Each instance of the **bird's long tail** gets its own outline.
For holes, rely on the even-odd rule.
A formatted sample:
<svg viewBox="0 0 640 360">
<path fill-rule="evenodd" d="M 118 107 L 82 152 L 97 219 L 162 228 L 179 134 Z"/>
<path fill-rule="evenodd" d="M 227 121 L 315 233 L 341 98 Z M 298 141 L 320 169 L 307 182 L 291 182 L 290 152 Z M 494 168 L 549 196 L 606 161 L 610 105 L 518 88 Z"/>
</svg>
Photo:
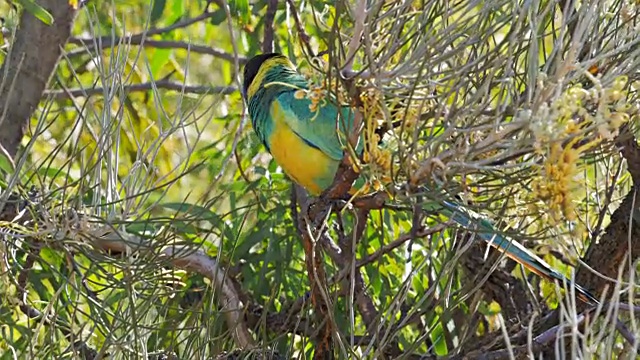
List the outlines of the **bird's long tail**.
<svg viewBox="0 0 640 360">
<path fill-rule="evenodd" d="M 551 281 L 557 281 L 561 284 L 572 284 L 563 274 L 554 269 L 542 259 L 514 240 L 508 238 L 500 234 L 487 219 L 455 203 L 447 201 L 439 201 L 439 212 L 448 217 L 463 227 L 476 231 L 476 235 L 492 246 L 537 275 Z M 596 304 L 599 302 L 597 298 L 580 285 L 574 283 L 573 285 L 579 298 L 588 303 Z"/>
</svg>

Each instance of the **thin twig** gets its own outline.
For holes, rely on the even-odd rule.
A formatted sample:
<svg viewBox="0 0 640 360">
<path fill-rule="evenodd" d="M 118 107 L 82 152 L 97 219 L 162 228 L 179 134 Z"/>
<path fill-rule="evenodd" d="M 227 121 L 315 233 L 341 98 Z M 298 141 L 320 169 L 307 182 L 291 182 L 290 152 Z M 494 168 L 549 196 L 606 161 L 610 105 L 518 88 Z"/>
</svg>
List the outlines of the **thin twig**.
<svg viewBox="0 0 640 360">
<path fill-rule="evenodd" d="M 384 245 L 378 249 L 373 253 L 362 259 L 357 262 L 357 267 L 365 266 L 377 260 L 383 256 L 389 253 L 395 249 L 401 246 L 405 243 L 413 239 L 419 238 L 426 237 L 431 235 L 442 231 L 447 228 L 447 224 L 438 224 L 436 226 L 419 230 L 413 235 L 410 233 L 404 234 L 400 236 L 396 239 L 389 243 Z"/>
<path fill-rule="evenodd" d="M 172 90 L 190 94 L 227 95 L 237 92 L 237 88 L 232 86 L 189 86 L 182 83 L 165 80 L 161 80 L 154 82 L 148 82 L 137 84 L 126 85 L 122 86 L 124 93 L 139 92 L 148 91 L 156 89 Z M 101 95 L 105 93 L 105 89 L 101 87 L 84 89 L 63 89 L 49 90 L 45 91 L 44 96 L 51 97 L 56 100 L 61 100 L 82 97 L 90 97 L 96 95 Z"/>
<path fill-rule="evenodd" d="M 127 44 L 138 45 L 142 43 L 150 41 L 147 37 L 168 33 L 174 30 L 187 27 L 210 18 L 216 15 L 215 13 L 206 12 L 196 17 L 183 20 L 167 27 L 155 29 L 150 29 L 142 33 L 120 37 L 110 35 L 94 38 L 81 38 L 73 37 L 69 39 L 69 43 L 84 46 L 78 53 L 72 53 L 75 55 L 85 53 L 92 50 L 96 46 L 103 48 L 109 48 L 115 45 L 122 44 Z M 234 61 L 234 56 L 221 51 L 217 51 L 210 54 L 229 61 Z"/>
<path fill-rule="evenodd" d="M 310 38 L 304 29 L 304 27 L 301 22 L 299 17 L 297 8 L 293 0 L 286 0 L 290 10 L 295 23 L 297 32 L 300 39 L 303 45 L 305 45 L 305 49 L 308 55 L 313 57 L 315 54 L 310 44 Z"/>
<path fill-rule="evenodd" d="M 348 47 L 348 52 L 346 58 L 346 62 L 342 70 L 348 73 L 352 71 L 355 58 L 357 51 L 360 47 L 361 43 L 361 39 L 363 35 L 365 26 L 366 19 L 368 14 L 366 4 L 367 6 L 367 1 L 359 0 L 356 7 L 354 17 L 355 17 L 353 33 L 350 41 Z"/>
<path fill-rule="evenodd" d="M 218 49 L 209 46 L 194 44 L 183 41 L 161 40 L 154 40 L 145 38 L 141 38 L 140 41 L 128 43 L 120 42 L 114 42 L 107 45 L 103 45 L 103 49 L 108 47 L 110 48 L 121 45 L 139 45 L 145 48 L 170 49 L 183 49 L 193 53 L 209 55 L 229 61 L 233 61 L 233 54 L 230 54 Z M 88 53 L 91 49 L 87 48 L 78 48 L 65 53 L 68 58 L 73 58 L 80 55 Z M 243 64 L 249 59 L 244 57 L 239 57 L 239 62 Z M 131 40 L 138 40 L 138 38 L 134 38 Z"/>
</svg>

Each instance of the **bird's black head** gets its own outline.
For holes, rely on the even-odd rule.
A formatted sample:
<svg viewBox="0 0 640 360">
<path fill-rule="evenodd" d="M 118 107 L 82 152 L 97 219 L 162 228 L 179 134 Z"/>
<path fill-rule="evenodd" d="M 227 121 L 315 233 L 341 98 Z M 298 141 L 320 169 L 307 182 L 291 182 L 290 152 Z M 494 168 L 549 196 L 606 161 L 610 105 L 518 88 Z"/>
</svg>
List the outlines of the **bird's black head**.
<svg viewBox="0 0 640 360">
<path fill-rule="evenodd" d="M 243 84 L 242 95 L 246 102 L 247 92 L 249 87 L 256 76 L 257 75 L 261 65 L 267 60 L 274 57 L 284 56 L 278 53 L 267 53 L 263 54 L 257 55 L 250 59 L 244 67 L 243 78 L 244 79 Z"/>
</svg>

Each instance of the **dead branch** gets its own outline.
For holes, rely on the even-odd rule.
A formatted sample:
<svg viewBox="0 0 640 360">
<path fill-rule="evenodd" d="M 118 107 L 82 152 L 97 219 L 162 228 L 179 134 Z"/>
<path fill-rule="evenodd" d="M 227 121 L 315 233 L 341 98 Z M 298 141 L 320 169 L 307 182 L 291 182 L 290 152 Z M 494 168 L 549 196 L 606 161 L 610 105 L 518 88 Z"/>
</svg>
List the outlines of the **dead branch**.
<svg viewBox="0 0 640 360">
<path fill-rule="evenodd" d="M 244 319 L 244 305 L 233 283 L 219 263 L 202 251 L 185 246 L 169 246 L 162 249 L 162 253 L 173 266 L 196 272 L 208 278 L 220 292 L 220 303 L 224 307 L 223 311 L 228 328 L 232 331 L 232 335 L 237 345 L 241 348 L 251 348 L 255 343 L 253 338 Z M 111 227 L 106 226 L 78 234 L 101 250 L 129 254 L 137 252 L 142 253 L 154 251 L 153 247 L 134 236 L 116 233 Z"/>
</svg>

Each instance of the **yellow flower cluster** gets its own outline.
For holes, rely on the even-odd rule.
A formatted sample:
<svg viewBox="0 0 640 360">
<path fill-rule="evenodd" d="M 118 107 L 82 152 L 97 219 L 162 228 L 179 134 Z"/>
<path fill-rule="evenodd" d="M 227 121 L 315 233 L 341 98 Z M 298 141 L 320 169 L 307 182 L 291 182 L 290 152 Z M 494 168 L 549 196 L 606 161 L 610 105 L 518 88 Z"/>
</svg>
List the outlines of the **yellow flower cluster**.
<svg viewBox="0 0 640 360">
<path fill-rule="evenodd" d="M 378 122 L 384 118 L 384 115 L 382 107 L 382 94 L 375 88 L 371 87 L 364 90 L 360 93 L 360 98 L 362 105 L 362 110 L 367 120 L 367 128 L 371 128 L 373 130 L 377 129 Z"/>
<path fill-rule="evenodd" d="M 538 175 L 533 182 L 533 196 L 538 200 L 546 203 L 550 212 L 551 219 L 556 222 L 560 221 L 562 214 L 566 220 L 575 220 L 576 214 L 575 205 L 581 184 L 580 178 L 583 172 L 579 163 L 582 154 L 600 145 L 602 141 L 612 139 L 623 124 L 629 120 L 629 113 L 633 109 L 625 102 L 627 77 L 620 77 L 615 80 L 610 87 L 604 89 L 594 77 L 594 88 L 586 90 L 579 86 L 572 87 L 563 93 L 549 105 L 543 104 L 536 115 L 532 116 L 530 126 L 535 138 L 535 147 L 538 154 L 544 157 L 543 163 L 538 167 Z"/>
<path fill-rule="evenodd" d="M 364 145 L 363 162 L 370 168 L 369 175 L 371 176 L 370 185 L 376 190 L 381 190 L 384 184 L 391 183 L 392 152 L 388 149 L 378 146 L 381 140 L 380 135 L 375 132 L 384 120 L 384 112 L 382 102 L 382 95 L 379 90 L 373 88 L 369 88 L 360 93 L 360 98 L 362 106 L 361 111 L 365 119 L 365 124 L 364 129 L 366 141 Z"/>
<path fill-rule="evenodd" d="M 340 86 L 336 86 L 329 83 L 328 79 L 321 80 L 315 78 L 311 75 L 304 75 L 308 80 L 308 90 L 300 89 L 294 95 L 296 99 L 300 99 L 307 98 L 311 100 L 310 109 L 312 112 L 316 112 L 320 106 L 325 104 L 329 93 L 331 93 L 333 99 L 337 99 L 336 104 L 347 104 L 348 96 L 345 90 Z"/>
<path fill-rule="evenodd" d="M 363 161 L 368 164 L 375 164 L 374 169 L 379 170 L 384 174 L 388 174 L 391 167 L 392 156 L 390 151 L 382 149 L 377 145 L 380 143 L 380 136 L 376 132 L 384 118 L 384 112 L 382 106 L 382 95 L 376 88 L 368 88 L 359 95 L 362 102 L 362 112 L 365 118 L 365 129 L 367 141 L 365 145 L 365 151 L 363 155 Z"/>
<path fill-rule="evenodd" d="M 384 183 L 385 184 L 389 183 L 390 179 L 386 181 L 381 181 L 376 179 L 372 179 L 363 184 L 358 191 L 359 195 L 367 194 L 376 191 L 381 191 L 385 189 Z"/>
<path fill-rule="evenodd" d="M 376 146 L 368 149 L 364 152 L 363 157 L 363 161 L 368 164 L 375 164 L 378 168 L 386 173 L 391 169 L 392 157 L 391 151 L 386 149 L 382 149 L 376 145 Z M 378 135 L 374 133 L 374 139 L 379 139 Z"/>
<path fill-rule="evenodd" d="M 546 200 L 551 211 L 550 214 L 555 221 L 560 221 L 560 214 L 564 214 L 567 220 L 571 221 L 575 220 L 575 212 L 574 195 L 577 189 L 577 182 L 579 174 L 578 163 L 581 151 L 570 146 L 563 147 L 560 142 L 555 142 L 551 146 L 546 159 L 540 171 L 540 176 L 536 178 L 533 184 L 534 194 L 541 200 Z"/>
</svg>

